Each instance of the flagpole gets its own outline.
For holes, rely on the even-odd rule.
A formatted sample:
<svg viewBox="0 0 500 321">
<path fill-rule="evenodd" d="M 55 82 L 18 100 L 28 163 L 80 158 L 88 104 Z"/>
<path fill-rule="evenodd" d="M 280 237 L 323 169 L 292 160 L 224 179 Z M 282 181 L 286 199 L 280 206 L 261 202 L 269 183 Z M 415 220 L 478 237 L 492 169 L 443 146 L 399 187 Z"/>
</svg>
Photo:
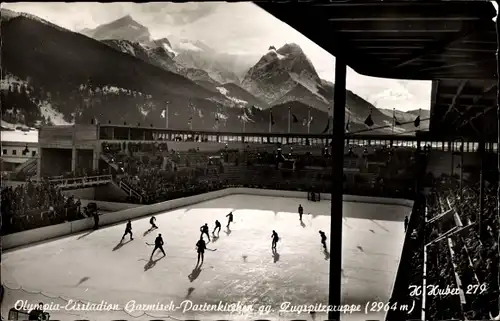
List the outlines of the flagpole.
<svg viewBox="0 0 500 321">
<path fill-rule="evenodd" d="M 190 131 L 194 130 L 193 129 L 193 122 L 194 114 L 194 110 L 193 106 L 191 102 L 189 102 L 189 105 L 191 109 L 191 113 L 190 126 Z"/>
<path fill-rule="evenodd" d="M 291 128 L 291 121 L 290 123 L 291 119 L 290 121 L 291 113 L 291 108 L 289 105 L 288 110 L 288 134 L 290 134 Z"/>
<path fill-rule="evenodd" d="M 311 107 L 309 107 L 308 110 L 307 126 L 307 133 L 310 134 L 310 130 L 311 114 Z"/>
<path fill-rule="evenodd" d="M 169 127 L 169 103 L 167 100 L 166 105 L 165 115 L 166 123 L 166 129 L 170 128 Z"/>
<path fill-rule="evenodd" d="M 269 115 L 269 133 L 271 133 L 272 129 L 272 108 L 268 109 L 270 110 Z"/>
<path fill-rule="evenodd" d="M 421 119 L 421 107 L 419 110 L 419 119 Z M 420 121 L 419 123 L 418 126 L 419 124 L 418 128 L 420 131 Z"/>
<path fill-rule="evenodd" d="M 395 121 L 396 117 L 395 119 L 395 108 L 393 108 L 393 112 L 392 127 L 392 135 L 394 135 L 394 131 Z"/>
</svg>

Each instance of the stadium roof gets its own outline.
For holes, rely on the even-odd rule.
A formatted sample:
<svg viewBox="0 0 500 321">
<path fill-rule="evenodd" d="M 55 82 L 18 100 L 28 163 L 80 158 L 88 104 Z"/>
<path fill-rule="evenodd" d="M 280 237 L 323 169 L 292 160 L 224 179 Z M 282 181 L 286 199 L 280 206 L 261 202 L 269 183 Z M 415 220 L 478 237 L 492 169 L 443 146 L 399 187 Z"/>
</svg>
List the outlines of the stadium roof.
<svg viewBox="0 0 500 321">
<path fill-rule="evenodd" d="M 453 130 L 454 135 L 461 126 L 462 136 L 477 132 L 469 125 L 461 123 L 476 115 L 478 108 L 484 107 L 481 112 L 494 110 L 497 73 L 496 58 L 496 27 L 493 19 L 496 15 L 496 10 L 490 1 L 383 1 L 347 0 L 328 3 L 311 1 L 303 2 L 255 2 L 260 7 L 297 30 L 362 75 L 385 78 L 416 80 L 440 80 L 433 85 L 430 129 L 434 132 L 436 128 Z M 442 127 L 443 121 L 450 126 Z M 466 83 L 456 79 L 468 80 Z M 445 133 L 440 129 L 439 134 Z"/>
</svg>

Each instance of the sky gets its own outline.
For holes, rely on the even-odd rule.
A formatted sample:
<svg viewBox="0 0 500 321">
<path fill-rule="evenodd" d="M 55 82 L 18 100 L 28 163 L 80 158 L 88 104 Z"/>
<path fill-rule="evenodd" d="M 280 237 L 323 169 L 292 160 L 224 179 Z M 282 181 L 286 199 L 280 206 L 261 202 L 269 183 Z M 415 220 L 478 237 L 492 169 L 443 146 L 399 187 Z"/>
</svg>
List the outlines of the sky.
<svg viewBox="0 0 500 321">
<path fill-rule="evenodd" d="M 312 62 L 321 78 L 334 82 L 335 58 L 327 52 L 294 29 L 250 2 L 229 3 L 225 2 L 199 2 L 177 3 L 160 2 L 140 3 L 117 2 L 111 3 L 83 2 L 70 3 L 58 2 L 19 2 L 17 3 L 2 3 L 2 7 L 12 10 L 32 14 L 73 31 L 79 31 L 85 28 L 94 28 L 101 24 L 107 23 L 127 15 L 148 28 L 153 38 L 174 37 L 201 41 L 218 51 L 255 57 L 255 62 L 268 51 L 269 46 L 279 47 L 287 43 L 297 43 Z M 430 109 L 431 81 L 409 81 L 368 77 L 360 75 L 349 68 L 346 87 L 379 108 L 403 110 Z"/>
</svg>

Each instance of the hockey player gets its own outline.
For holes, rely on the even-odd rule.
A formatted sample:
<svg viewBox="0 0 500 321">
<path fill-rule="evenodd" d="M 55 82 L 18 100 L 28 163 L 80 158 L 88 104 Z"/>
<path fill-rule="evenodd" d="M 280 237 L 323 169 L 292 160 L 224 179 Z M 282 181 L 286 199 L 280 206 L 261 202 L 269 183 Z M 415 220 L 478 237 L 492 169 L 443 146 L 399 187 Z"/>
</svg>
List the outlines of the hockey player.
<svg viewBox="0 0 500 321">
<path fill-rule="evenodd" d="M 233 221 L 233 213 L 231 212 L 227 215 L 225 216 L 228 217 L 228 223 L 226 227 L 229 228 L 230 225 Z"/>
<path fill-rule="evenodd" d="M 166 254 L 163 248 L 164 242 L 162 238 L 161 234 L 158 234 L 157 238 L 155 240 L 155 246 L 153 252 L 151 254 L 151 260 L 156 250 L 158 249 L 162 252 L 165 257 L 166 255 Z"/>
<path fill-rule="evenodd" d="M 206 248 L 206 244 L 202 236 L 201 236 L 199 241 L 196 244 L 198 256 L 197 265 L 197 267 L 200 263 L 200 257 L 201 259 L 201 264 L 203 264 L 204 258 L 204 253 Z"/>
<path fill-rule="evenodd" d="M 321 237 L 321 243 L 323 247 L 326 251 L 327 248 L 326 243 L 327 238 L 324 232 L 320 230 L 319 233 Z"/>
<path fill-rule="evenodd" d="M 206 222 L 204 225 L 200 227 L 201 236 L 199 237 L 203 238 L 203 235 L 206 234 L 209 242 L 210 242 L 209 229 L 208 225 Z"/>
<path fill-rule="evenodd" d="M 276 231 L 273 230 L 272 233 L 272 249 L 275 250 L 276 248 L 277 242 L 279 241 L 279 237 Z"/>
<path fill-rule="evenodd" d="M 299 220 L 302 221 L 303 212 L 303 208 L 301 204 L 299 204 L 298 210 L 299 216 Z"/>
<path fill-rule="evenodd" d="M 150 219 L 150 222 L 151 226 L 150 230 L 156 229 L 158 228 L 155 224 L 156 219 L 153 215 Z"/>
<path fill-rule="evenodd" d="M 129 219 L 127 223 L 124 235 L 122 237 L 121 241 L 122 243 L 124 239 L 127 234 L 131 235 L 130 236 L 130 240 L 133 240 L 133 235 L 132 231 L 131 220 Z"/>
<path fill-rule="evenodd" d="M 221 228 L 221 224 L 217 219 L 215 222 L 215 227 L 212 234 L 215 236 L 215 232 L 217 231 L 217 233 L 220 233 Z"/>
<path fill-rule="evenodd" d="M 404 223 L 404 231 L 406 232 L 408 227 L 409 221 L 408 216 L 405 216 Z"/>
</svg>

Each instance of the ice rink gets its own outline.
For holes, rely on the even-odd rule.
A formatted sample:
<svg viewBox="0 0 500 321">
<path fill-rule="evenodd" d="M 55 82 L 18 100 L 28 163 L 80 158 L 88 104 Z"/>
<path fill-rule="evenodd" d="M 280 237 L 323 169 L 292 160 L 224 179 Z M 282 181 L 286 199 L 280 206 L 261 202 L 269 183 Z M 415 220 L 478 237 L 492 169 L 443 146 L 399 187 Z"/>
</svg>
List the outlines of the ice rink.
<svg viewBox="0 0 500 321">
<path fill-rule="evenodd" d="M 330 202 L 325 200 L 314 203 L 303 199 L 238 195 L 232 195 L 155 215 L 159 229 L 145 235 L 149 227 L 149 216 L 132 221 L 134 241 L 125 240 L 123 246 L 118 246 L 125 227 L 125 223 L 24 248 L 2 254 L 2 283 L 6 287 L 1 314 L 7 318 L 8 311 L 19 299 L 32 304 L 52 304 L 51 319 L 77 318 L 97 320 L 170 318 L 176 320 L 196 319 L 209 320 L 223 319 L 236 320 L 265 319 L 274 320 L 313 319 L 308 313 L 299 314 L 280 310 L 282 302 L 290 302 L 291 307 L 328 302 L 328 288 L 329 254 L 323 251 L 318 230 L 324 230 L 330 238 Z M 387 301 L 390 295 L 401 252 L 404 234 L 403 220 L 411 211 L 409 207 L 344 202 L 343 241 L 343 301 L 347 304 L 362 304 L 373 300 Z M 216 218 L 223 224 L 220 237 L 208 243 L 207 247 L 216 251 L 207 251 L 202 269 L 194 270 L 197 258 L 195 245 L 200 236 L 199 227 L 207 222 L 212 232 Z M 197 304 L 218 304 L 241 303 L 245 312 L 198 312 L 194 309 Z M 97 303 L 115 305 L 116 311 L 83 311 L 67 300 Z M 382 320 L 385 314 L 381 312 L 367 315 L 363 312 L 342 315 L 342 320 Z M 159 253 L 149 260 L 153 248 L 145 243 L 153 243 L 159 232 L 165 240 L 166 258 Z M 271 251 L 271 230 L 276 230 L 281 238 L 275 255 Z M 305 214 L 301 225 L 297 212 L 298 204 L 303 204 Z M 234 212 L 234 223 L 228 231 L 226 213 Z M 324 320 L 327 316 L 319 314 L 315 320 Z M 150 306 L 133 306 L 132 301 Z M 152 307 L 158 303 L 165 307 Z"/>
</svg>

